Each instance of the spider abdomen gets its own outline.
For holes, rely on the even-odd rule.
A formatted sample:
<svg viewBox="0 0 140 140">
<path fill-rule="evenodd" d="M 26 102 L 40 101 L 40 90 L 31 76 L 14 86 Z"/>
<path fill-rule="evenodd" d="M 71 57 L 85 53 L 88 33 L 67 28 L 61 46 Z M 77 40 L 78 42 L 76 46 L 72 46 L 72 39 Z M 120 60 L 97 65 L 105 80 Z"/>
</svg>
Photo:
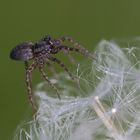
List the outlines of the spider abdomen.
<svg viewBox="0 0 140 140">
<path fill-rule="evenodd" d="M 26 61 L 33 58 L 33 54 L 32 49 L 33 43 L 31 42 L 25 42 L 23 43 L 22 43 L 18 45 L 14 48 L 12 49 L 10 54 L 10 58 L 14 60 L 19 60 Z"/>
</svg>

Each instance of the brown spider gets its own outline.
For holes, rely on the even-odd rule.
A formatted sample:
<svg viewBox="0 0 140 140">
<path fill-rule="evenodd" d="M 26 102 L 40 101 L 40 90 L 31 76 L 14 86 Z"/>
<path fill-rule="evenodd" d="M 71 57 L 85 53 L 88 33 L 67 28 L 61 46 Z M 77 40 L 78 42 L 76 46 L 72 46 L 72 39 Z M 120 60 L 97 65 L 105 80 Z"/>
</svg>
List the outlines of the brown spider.
<svg viewBox="0 0 140 140">
<path fill-rule="evenodd" d="M 38 42 L 34 44 L 31 42 L 24 42 L 18 45 L 14 48 L 12 49 L 10 54 L 10 58 L 16 60 L 21 60 L 25 62 L 26 74 L 26 82 L 28 93 L 28 97 L 31 104 L 34 109 L 36 109 L 36 107 L 33 98 L 32 83 L 31 79 L 31 75 L 34 69 L 38 68 L 42 76 L 48 83 L 53 89 L 55 89 L 58 96 L 60 99 L 60 97 L 59 93 L 57 89 L 49 80 L 43 69 L 44 65 L 47 64 L 50 68 L 50 63 L 51 61 L 56 63 L 60 65 L 69 75 L 72 79 L 74 79 L 72 75 L 64 64 L 58 59 L 52 56 L 55 54 L 59 52 L 60 51 L 65 51 L 69 52 L 70 51 L 74 51 L 82 54 L 90 58 L 94 59 L 94 58 L 93 54 L 89 53 L 89 51 L 87 50 L 72 39 L 69 37 L 63 37 L 59 39 L 53 39 L 49 36 L 46 36 L 46 37 L 42 39 Z M 69 47 L 63 44 L 64 41 L 68 41 L 73 44 L 74 47 Z M 29 66 L 28 61 L 31 60 L 32 60 L 32 62 Z"/>
</svg>

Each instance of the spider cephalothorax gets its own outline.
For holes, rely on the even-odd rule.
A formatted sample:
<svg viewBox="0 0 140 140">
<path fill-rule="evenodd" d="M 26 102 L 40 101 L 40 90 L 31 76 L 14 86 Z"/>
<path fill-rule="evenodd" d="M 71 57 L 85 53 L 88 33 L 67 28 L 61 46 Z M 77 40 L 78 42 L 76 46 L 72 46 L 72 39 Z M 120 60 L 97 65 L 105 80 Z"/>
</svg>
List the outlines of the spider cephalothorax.
<svg viewBox="0 0 140 140">
<path fill-rule="evenodd" d="M 33 99 L 32 85 L 31 78 L 31 74 L 34 69 L 38 68 L 43 78 L 47 81 L 49 85 L 55 89 L 58 96 L 60 99 L 59 93 L 57 89 L 49 80 L 43 69 L 44 65 L 47 64 L 49 68 L 51 64 L 49 63 L 54 62 L 60 65 L 69 75 L 73 80 L 73 76 L 72 75 L 64 64 L 58 59 L 53 56 L 55 54 L 59 52 L 60 51 L 64 51 L 68 52 L 73 51 L 80 53 L 90 58 L 94 59 L 94 58 L 93 54 L 89 53 L 89 51 L 87 50 L 76 42 L 75 42 L 69 37 L 63 37 L 59 39 L 53 39 L 49 36 L 46 36 L 38 42 L 34 44 L 31 42 L 25 42 L 18 45 L 14 48 L 12 49 L 10 54 L 10 58 L 14 60 L 20 60 L 25 62 L 26 74 L 26 83 L 28 92 L 29 100 L 33 107 L 36 108 Z M 64 41 L 68 41 L 73 44 L 73 47 L 71 47 L 64 45 Z M 32 60 L 31 64 L 29 66 L 28 61 L 31 60 Z"/>
</svg>

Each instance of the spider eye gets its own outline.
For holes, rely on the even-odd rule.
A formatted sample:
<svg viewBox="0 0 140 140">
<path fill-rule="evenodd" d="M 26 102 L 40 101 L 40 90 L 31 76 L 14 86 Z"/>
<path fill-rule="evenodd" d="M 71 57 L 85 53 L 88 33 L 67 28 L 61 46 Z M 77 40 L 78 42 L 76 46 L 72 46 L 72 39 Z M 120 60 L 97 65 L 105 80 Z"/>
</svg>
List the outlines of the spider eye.
<svg viewBox="0 0 140 140">
<path fill-rule="evenodd" d="M 21 60 L 26 61 L 33 58 L 32 48 L 33 44 L 32 42 L 26 42 L 22 43 L 18 45 L 14 48 L 11 50 L 10 54 L 10 58 L 14 60 Z"/>
</svg>

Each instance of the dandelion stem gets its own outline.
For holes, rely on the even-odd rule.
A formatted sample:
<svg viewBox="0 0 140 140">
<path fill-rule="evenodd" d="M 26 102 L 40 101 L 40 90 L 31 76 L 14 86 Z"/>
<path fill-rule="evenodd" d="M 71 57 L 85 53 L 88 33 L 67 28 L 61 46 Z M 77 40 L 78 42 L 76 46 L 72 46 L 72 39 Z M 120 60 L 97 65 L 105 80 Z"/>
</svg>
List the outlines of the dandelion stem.
<svg viewBox="0 0 140 140">
<path fill-rule="evenodd" d="M 107 115 L 104 107 L 99 99 L 99 98 L 97 95 L 95 98 L 95 103 L 92 105 L 95 111 L 104 124 L 105 126 L 109 131 L 111 135 L 111 137 L 115 139 L 116 140 L 120 140 L 121 139 L 120 136 L 121 136 L 119 131 L 118 130 L 115 126 L 113 122 L 109 116 Z"/>
</svg>

